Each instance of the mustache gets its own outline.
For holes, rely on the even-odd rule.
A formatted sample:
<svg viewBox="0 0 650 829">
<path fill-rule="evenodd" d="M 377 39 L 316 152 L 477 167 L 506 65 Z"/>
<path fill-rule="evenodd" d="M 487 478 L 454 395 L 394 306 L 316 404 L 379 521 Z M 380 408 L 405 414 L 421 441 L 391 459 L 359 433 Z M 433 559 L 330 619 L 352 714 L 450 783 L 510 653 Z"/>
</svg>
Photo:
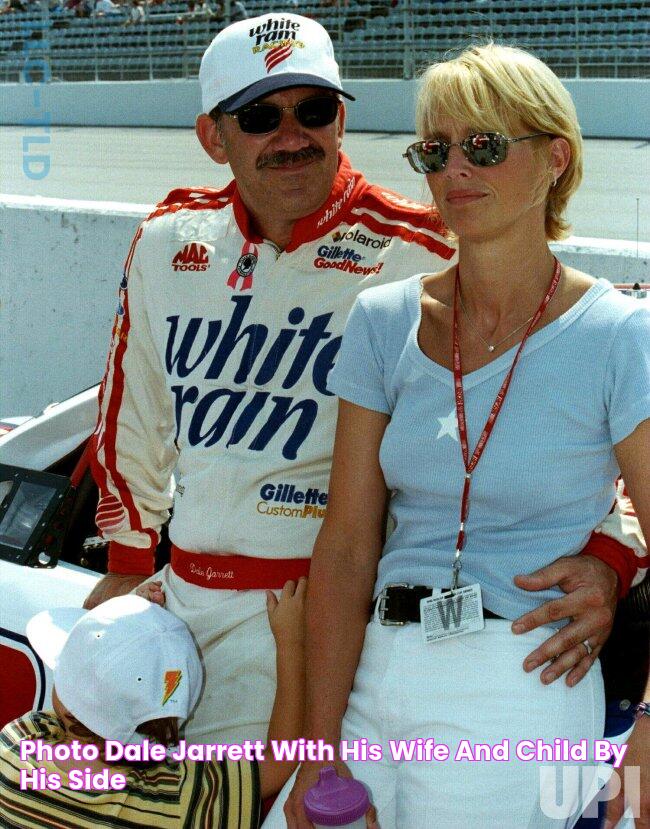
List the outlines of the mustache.
<svg viewBox="0 0 650 829">
<path fill-rule="evenodd" d="M 266 167 L 283 166 L 315 159 L 321 159 L 325 157 L 325 153 L 322 148 L 314 146 L 308 146 L 295 152 L 285 151 L 278 151 L 261 156 L 256 163 L 256 169 L 260 170 Z"/>
</svg>

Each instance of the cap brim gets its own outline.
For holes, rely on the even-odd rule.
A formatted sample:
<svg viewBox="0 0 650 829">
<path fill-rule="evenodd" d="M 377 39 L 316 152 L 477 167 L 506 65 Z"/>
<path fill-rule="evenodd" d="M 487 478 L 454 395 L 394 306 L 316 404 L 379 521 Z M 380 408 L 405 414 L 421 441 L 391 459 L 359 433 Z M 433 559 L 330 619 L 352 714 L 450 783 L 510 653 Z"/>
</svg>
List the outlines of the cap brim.
<svg viewBox="0 0 650 829">
<path fill-rule="evenodd" d="M 63 607 L 40 612 L 29 620 L 26 626 L 26 633 L 30 643 L 43 662 L 52 670 L 56 667 L 56 664 L 71 631 L 76 622 L 88 612 L 82 608 Z"/>
<path fill-rule="evenodd" d="M 303 73 L 280 73 L 256 82 L 235 94 L 217 103 L 221 112 L 230 113 L 260 98 L 280 90 L 300 86 L 308 86 L 328 89 L 336 92 L 351 100 L 355 100 L 354 97 L 335 84 L 327 81 L 321 77 Z"/>
</svg>

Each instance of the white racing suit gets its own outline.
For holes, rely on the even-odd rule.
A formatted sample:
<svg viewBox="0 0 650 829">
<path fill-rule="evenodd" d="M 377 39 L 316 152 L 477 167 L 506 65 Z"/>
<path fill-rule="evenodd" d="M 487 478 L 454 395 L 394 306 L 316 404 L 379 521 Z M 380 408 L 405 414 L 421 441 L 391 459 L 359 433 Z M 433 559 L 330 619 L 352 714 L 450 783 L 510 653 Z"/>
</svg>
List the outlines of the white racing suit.
<svg viewBox="0 0 650 829">
<path fill-rule="evenodd" d="M 196 553 L 233 553 L 264 559 L 308 558 L 325 512 L 337 403 L 327 389 L 327 378 L 337 354 L 346 318 L 357 293 L 370 286 L 444 268 L 455 254 L 433 209 L 366 182 L 343 155 L 330 197 L 318 211 L 296 222 L 291 243 L 282 251 L 255 233 L 234 182 L 222 191 L 203 188 L 174 190 L 139 227 L 126 260 L 106 373 L 100 390 L 100 415 L 93 441 L 93 470 L 101 492 L 96 524 L 109 542 L 109 571 L 151 575 L 160 529 L 174 507 L 168 535 L 176 547 Z M 192 742 L 238 742 L 244 739 L 265 739 L 275 688 L 275 650 L 266 615 L 264 590 L 214 589 L 210 582 L 214 569 L 190 565 L 199 583 L 191 583 L 168 566 L 155 577 L 163 580 L 168 608 L 189 623 L 203 654 L 207 679 L 203 696 L 185 735 Z M 363 520 L 364 496 L 357 493 L 359 520 Z"/>
</svg>

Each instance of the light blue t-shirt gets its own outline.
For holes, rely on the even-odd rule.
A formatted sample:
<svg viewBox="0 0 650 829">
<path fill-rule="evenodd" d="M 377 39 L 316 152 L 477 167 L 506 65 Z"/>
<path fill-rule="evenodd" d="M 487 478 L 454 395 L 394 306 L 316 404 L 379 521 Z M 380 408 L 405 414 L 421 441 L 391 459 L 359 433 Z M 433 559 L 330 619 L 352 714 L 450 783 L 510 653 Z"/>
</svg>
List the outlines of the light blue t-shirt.
<svg viewBox="0 0 650 829">
<path fill-rule="evenodd" d="M 650 307 L 620 294 L 605 280 L 600 279 L 564 314 L 529 337 L 518 363 L 502 410 L 473 476 L 460 583 L 481 583 L 485 607 L 511 620 L 561 592 L 557 589 L 533 594 L 514 587 L 513 575 L 532 571 L 563 555 L 576 554 L 612 507 L 619 470 L 613 448 L 650 415 Z M 359 295 L 349 317 L 338 360 L 329 378 L 329 388 L 342 398 L 391 416 L 380 447 L 380 462 L 391 497 L 389 510 L 396 526 L 385 545 L 379 566 L 375 595 L 388 583 L 401 582 L 439 587 L 450 586 L 464 472 L 456 418 L 452 372 L 428 358 L 418 346 L 421 274 L 403 281 L 366 290 Z M 496 395 L 517 351 L 515 346 L 499 358 L 463 377 L 470 457 Z"/>
</svg>

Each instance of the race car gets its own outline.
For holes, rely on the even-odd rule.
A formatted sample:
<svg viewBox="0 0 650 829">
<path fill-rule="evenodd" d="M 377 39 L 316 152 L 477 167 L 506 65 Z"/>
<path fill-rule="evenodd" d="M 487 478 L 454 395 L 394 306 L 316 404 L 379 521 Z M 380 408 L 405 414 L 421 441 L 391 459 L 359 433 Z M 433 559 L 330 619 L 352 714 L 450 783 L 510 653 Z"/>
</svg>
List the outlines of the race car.
<svg viewBox="0 0 650 829">
<path fill-rule="evenodd" d="M 78 467 L 85 445 L 96 423 L 98 385 L 60 404 L 50 406 L 39 416 L 22 420 L 17 426 L 14 419 L 4 418 L 3 423 L 6 430 L 0 438 L 0 591 L 0 661 L 4 668 L 0 681 L 0 726 L 29 710 L 47 707 L 51 692 L 51 676 L 25 637 L 25 624 L 38 611 L 57 606 L 80 606 L 103 570 L 100 554 L 101 548 L 83 547 L 95 535 L 94 521 L 97 493 L 88 470 Z M 71 480 L 77 466 L 76 486 Z"/>
</svg>

